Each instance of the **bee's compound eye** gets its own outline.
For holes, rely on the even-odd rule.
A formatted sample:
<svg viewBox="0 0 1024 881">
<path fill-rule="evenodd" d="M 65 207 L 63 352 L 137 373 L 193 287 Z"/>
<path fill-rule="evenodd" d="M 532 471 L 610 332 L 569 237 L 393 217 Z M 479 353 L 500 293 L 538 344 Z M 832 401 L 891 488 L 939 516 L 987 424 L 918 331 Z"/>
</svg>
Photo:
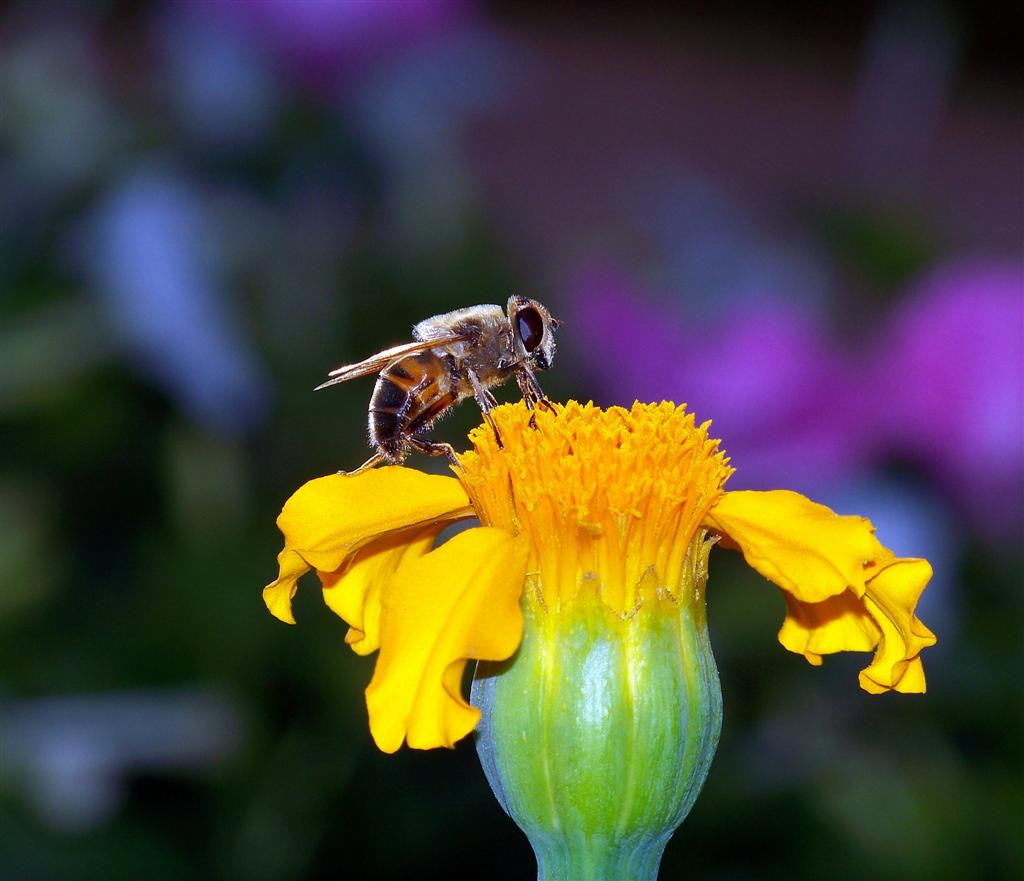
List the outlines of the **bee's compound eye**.
<svg viewBox="0 0 1024 881">
<path fill-rule="evenodd" d="M 541 342 L 543 335 L 543 319 L 537 310 L 532 307 L 527 307 L 518 311 L 516 315 L 517 330 L 521 340 L 527 352 L 532 352 Z"/>
</svg>

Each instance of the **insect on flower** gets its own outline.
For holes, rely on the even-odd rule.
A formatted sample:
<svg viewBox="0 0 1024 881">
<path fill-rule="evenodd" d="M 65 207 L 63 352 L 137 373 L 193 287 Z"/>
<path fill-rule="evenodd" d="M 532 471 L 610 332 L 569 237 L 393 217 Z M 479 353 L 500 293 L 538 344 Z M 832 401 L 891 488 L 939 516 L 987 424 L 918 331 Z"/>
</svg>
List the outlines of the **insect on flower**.
<svg viewBox="0 0 1024 881">
<path fill-rule="evenodd" d="M 376 372 L 380 372 L 369 403 L 368 426 L 374 453 L 354 474 L 383 463 L 401 464 L 413 449 L 433 456 L 444 455 L 455 465 L 459 465 L 451 444 L 429 440 L 422 434 L 458 401 L 474 396 L 500 447 L 501 438 L 490 412 L 498 403 L 489 389 L 502 385 L 515 375 L 527 407 L 552 409 L 534 374 L 552 365 L 556 349 L 554 331 L 561 325 L 540 302 L 513 294 L 504 310 L 493 304 L 470 306 L 426 319 L 413 326 L 414 341 L 386 349 L 359 362 L 338 367 L 317 390 Z"/>
</svg>

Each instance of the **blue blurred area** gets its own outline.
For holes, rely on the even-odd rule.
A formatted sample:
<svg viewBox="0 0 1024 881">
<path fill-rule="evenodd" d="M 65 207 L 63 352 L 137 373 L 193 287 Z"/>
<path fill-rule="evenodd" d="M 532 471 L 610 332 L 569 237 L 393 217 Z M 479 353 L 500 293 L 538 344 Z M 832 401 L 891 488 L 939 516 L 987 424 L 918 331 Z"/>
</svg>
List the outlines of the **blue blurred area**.
<svg viewBox="0 0 1024 881">
<path fill-rule="evenodd" d="M 1024 504 L 1024 138 L 1016 11 L 1008 5 L 892 3 L 827 7 L 698 4 L 685 11 L 414 1 L 224 0 L 137 5 L 13 2 L 0 11 L 0 808 L 0 879 L 242 879 L 530 877 L 530 849 L 490 796 L 469 741 L 452 752 L 378 754 L 369 741 L 362 695 L 373 663 L 346 650 L 343 625 L 309 592 L 298 597 L 299 628 L 286 628 L 264 612 L 258 590 L 275 575 L 276 511 L 301 481 L 363 461 L 368 382 L 311 393 L 329 368 L 407 338 L 411 324 L 433 313 L 524 292 L 567 321 L 547 393 L 609 404 L 670 397 L 712 420 L 737 470 L 734 487 L 793 487 L 845 512 L 868 514 L 897 553 L 930 557 L 937 572 L 920 612 L 937 635 L 925 698 L 868 697 L 854 688 L 858 658 L 833 658 L 816 671 L 774 642 L 783 604 L 754 574 L 724 558 L 712 570 L 709 616 L 727 703 L 723 743 L 702 798 L 667 852 L 662 878 L 992 879 L 1024 878 L 1021 702 Z M 456 446 L 479 417 L 468 405 L 436 429 Z"/>
</svg>

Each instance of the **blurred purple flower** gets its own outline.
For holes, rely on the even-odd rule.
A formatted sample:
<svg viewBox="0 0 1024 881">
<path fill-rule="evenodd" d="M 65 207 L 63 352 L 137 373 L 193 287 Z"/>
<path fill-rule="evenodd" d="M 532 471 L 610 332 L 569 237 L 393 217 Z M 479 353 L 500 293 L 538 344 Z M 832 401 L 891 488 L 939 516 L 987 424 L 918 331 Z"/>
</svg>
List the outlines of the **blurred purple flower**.
<svg viewBox="0 0 1024 881">
<path fill-rule="evenodd" d="M 847 359 L 830 343 L 825 332 L 813 318 L 788 305 L 771 301 L 755 301 L 714 324 L 688 325 L 678 313 L 659 308 L 619 274 L 600 270 L 581 275 L 574 286 L 572 323 L 580 337 L 601 342 L 587 351 L 594 355 L 588 369 L 608 392 L 606 403 L 630 404 L 633 399 L 686 401 L 699 418 L 714 418 L 715 434 L 723 438 L 737 468 L 735 488 L 767 488 L 784 485 L 809 493 L 841 479 L 866 459 L 872 439 L 862 429 L 864 411 Z"/>
<path fill-rule="evenodd" d="M 919 283 L 874 340 L 844 352 L 817 319 L 784 301 L 751 300 L 722 320 L 689 324 L 673 308 L 661 308 L 621 274 L 596 269 L 579 276 L 572 289 L 572 323 L 579 338 L 590 340 L 588 370 L 606 392 L 604 403 L 629 404 L 633 399 L 686 401 L 699 418 L 714 418 L 714 435 L 722 437 L 737 469 L 735 486 L 761 489 L 784 484 L 817 495 L 849 481 L 884 455 L 902 455 L 936 477 L 982 529 L 1000 537 L 1020 532 L 1024 499 L 1024 267 L 1010 263 L 960 263 L 935 271 Z"/>
<path fill-rule="evenodd" d="M 481 195 L 474 171 L 475 163 L 466 151 L 466 130 L 475 122 L 497 113 L 528 80 L 519 51 L 493 29 L 467 27 L 414 47 L 362 77 L 356 88 L 339 95 L 338 108 L 370 149 L 381 172 L 383 218 L 390 246 L 423 255 L 446 249 L 465 234 L 466 226 L 478 212 Z"/>
<path fill-rule="evenodd" d="M 472 0 L 403 0 L 399 2 L 382 2 L 378 0 L 252 0 L 243 4 L 226 0 L 207 0 L 213 14 L 230 17 L 250 31 L 256 39 L 281 60 L 289 71 L 302 82 L 310 86 L 331 85 L 346 71 L 401 50 L 460 21 L 472 7 Z"/>
<path fill-rule="evenodd" d="M 186 176 L 158 165 L 129 173 L 99 205 L 94 216 L 89 270 L 94 288 L 104 304 L 111 323 L 130 357 L 166 390 L 190 416 L 211 429 L 230 434 L 250 427 L 265 416 L 268 400 L 267 381 L 257 357 L 248 342 L 213 271 L 209 236 L 198 194 Z"/>
<path fill-rule="evenodd" d="M 877 370 L 875 382 L 880 426 L 892 448 L 926 465 L 945 485 L 980 527 L 1007 535 L 1020 533 L 1024 510 L 1024 264 L 979 261 L 953 263 L 931 272 L 914 287 L 880 340 L 871 359 Z"/>
<path fill-rule="evenodd" d="M 918 181 L 930 158 L 930 152 L 939 142 L 937 131 L 942 121 L 959 60 L 958 38 L 950 13 L 942 4 L 882 3 L 866 37 L 850 127 L 852 157 L 862 176 L 869 181 L 904 190 L 909 182 Z"/>
<path fill-rule="evenodd" d="M 637 231 L 644 246 L 645 276 L 663 290 L 700 291 L 700 297 L 687 301 L 687 315 L 714 318 L 744 307 L 748 301 L 785 290 L 787 302 L 815 310 L 828 302 L 832 293 L 831 270 L 818 246 L 787 231 L 763 229 L 755 212 L 729 190 L 728 183 L 676 163 L 651 161 L 627 177 L 620 200 L 622 214 Z"/>
<path fill-rule="evenodd" d="M 169 4 L 153 21 L 154 42 L 161 50 L 161 75 L 175 111 L 186 132 L 207 145 L 230 148 L 249 147 L 266 137 L 283 98 L 281 84 L 264 52 L 242 27 L 225 25 L 221 15 L 211 14 L 209 9 L 195 4 Z"/>
</svg>

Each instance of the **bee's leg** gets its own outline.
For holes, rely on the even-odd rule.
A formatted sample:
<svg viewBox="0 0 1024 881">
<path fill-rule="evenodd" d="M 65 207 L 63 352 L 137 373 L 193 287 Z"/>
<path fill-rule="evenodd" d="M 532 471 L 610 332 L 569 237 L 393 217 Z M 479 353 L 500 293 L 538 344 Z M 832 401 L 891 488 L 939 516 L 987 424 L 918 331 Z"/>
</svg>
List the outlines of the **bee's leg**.
<svg viewBox="0 0 1024 881">
<path fill-rule="evenodd" d="M 520 389 L 524 402 L 529 410 L 533 410 L 535 406 L 535 401 L 534 392 L 521 368 L 516 370 L 516 379 Z"/>
<path fill-rule="evenodd" d="M 450 444 L 443 442 L 436 442 L 417 437 L 409 437 L 408 440 L 409 445 L 416 450 L 430 456 L 446 456 L 451 464 L 455 467 L 461 469 L 462 465 L 459 461 L 454 449 Z"/>
<path fill-rule="evenodd" d="M 357 469 L 347 472 L 340 469 L 337 473 L 341 475 L 349 476 L 353 476 L 373 468 L 380 463 L 387 460 L 388 457 L 383 453 L 378 451 L 360 466 Z"/>
<path fill-rule="evenodd" d="M 538 406 L 548 410 L 550 413 L 555 413 L 556 409 L 553 403 L 546 396 L 540 386 L 534 374 L 530 371 L 528 375 L 536 396 L 536 402 Z"/>
<path fill-rule="evenodd" d="M 522 391 L 523 389 L 524 397 L 531 397 L 534 404 L 555 412 L 554 406 L 544 393 L 534 373 L 527 364 L 523 363 L 519 367 L 517 374 Z"/>
<path fill-rule="evenodd" d="M 492 393 L 483 386 L 473 369 L 468 369 L 467 374 L 474 391 L 474 397 L 478 404 L 485 419 L 493 432 L 498 448 L 504 449 L 503 441 L 491 414 L 491 409 L 498 404 Z"/>
<path fill-rule="evenodd" d="M 555 409 L 553 404 L 546 398 L 535 375 L 526 364 L 522 362 L 516 372 L 516 378 L 528 409 L 533 410 L 538 406 L 543 407 L 554 413 Z M 533 413 L 529 422 L 530 427 L 536 429 L 536 414 Z"/>
<path fill-rule="evenodd" d="M 516 376 L 518 385 L 519 385 L 524 402 L 531 413 L 529 425 L 532 429 L 537 429 L 535 409 L 534 393 L 521 371 L 517 371 Z"/>
<path fill-rule="evenodd" d="M 500 434 L 491 414 L 490 409 L 482 410 L 482 412 L 485 419 L 493 432 L 498 448 L 503 449 L 504 445 Z"/>
</svg>

